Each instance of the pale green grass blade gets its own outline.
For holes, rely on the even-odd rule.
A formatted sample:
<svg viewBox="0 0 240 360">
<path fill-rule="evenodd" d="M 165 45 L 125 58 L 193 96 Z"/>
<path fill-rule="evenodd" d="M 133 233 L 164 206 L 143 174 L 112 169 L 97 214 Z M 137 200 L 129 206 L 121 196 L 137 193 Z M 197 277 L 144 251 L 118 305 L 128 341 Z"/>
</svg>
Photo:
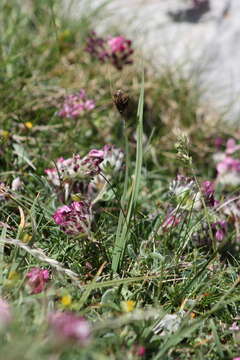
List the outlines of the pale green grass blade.
<svg viewBox="0 0 240 360">
<path fill-rule="evenodd" d="M 142 161 L 143 153 L 142 147 L 143 127 L 143 116 L 144 94 L 144 73 L 142 79 L 141 88 L 138 106 L 137 119 L 137 148 L 135 168 L 134 177 L 132 187 L 131 195 L 126 218 L 124 224 L 122 218 L 123 214 L 120 213 L 119 223 L 118 226 L 116 239 L 113 253 L 112 264 L 112 268 L 113 272 L 117 272 L 120 268 L 121 262 L 122 262 L 129 234 L 129 226 L 131 219 L 133 211 L 135 207 L 139 191 L 141 178 Z"/>
</svg>

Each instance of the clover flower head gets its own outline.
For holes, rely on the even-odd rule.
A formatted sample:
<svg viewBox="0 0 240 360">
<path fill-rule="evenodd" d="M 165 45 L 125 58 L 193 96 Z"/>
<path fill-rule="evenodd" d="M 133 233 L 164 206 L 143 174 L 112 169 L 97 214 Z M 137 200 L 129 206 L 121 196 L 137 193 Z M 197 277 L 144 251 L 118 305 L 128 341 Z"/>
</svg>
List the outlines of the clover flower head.
<svg viewBox="0 0 240 360">
<path fill-rule="evenodd" d="M 119 70 L 122 70 L 125 65 L 132 64 L 131 56 L 134 51 L 131 46 L 132 42 L 124 37 L 122 36 L 111 37 L 107 39 L 106 38 L 98 37 L 95 32 L 92 32 L 87 40 L 87 45 L 85 49 L 92 57 L 97 59 L 104 63 L 108 62 L 110 63 Z"/>
<path fill-rule="evenodd" d="M 113 37 L 108 40 L 108 44 L 112 53 L 124 52 L 125 51 L 131 46 L 131 41 L 126 39 L 125 37 L 121 36 L 116 36 L 118 37 Z"/>
<path fill-rule="evenodd" d="M 55 223 L 60 226 L 61 230 L 63 230 L 66 234 L 73 235 L 77 235 L 81 233 L 85 233 L 91 224 L 92 216 L 91 208 L 89 203 L 83 201 L 77 202 L 76 201 L 68 205 L 70 206 L 65 205 L 56 210 L 53 216 Z"/>
<path fill-rule="evenodd" d="M 34 268 L 26 274 L 26 278 L 28 279 L 27 284 L 31 289 L 31 293 L 33 294 L 37 294 L 42 292 L 44 290 L 49 279 L 49 271 L 45 269 L 35 268 Z"/>
<path fill-rule="evenodd" d="M 50 327 L 56 340 L 61 343 L 71 342 L 75 342 L 81 346 L 85 346 L 89 344 L 91 335 L 91 331 L 89 323 L 82 317 L 70 312 L 65 312 L 57 311 L 49 314 L 48 320 Z"/>
<path fill-rule="evenodd" d="M 60 109 L 57 114 L 61 117 L 68 118 L 76 118 L 82 115 L 86 112 L 93 110 L 95 106 L 95 102 L 93 100 L 87 99 L 86 93 L 82 88 L 78 93 L 72 94 L 66 96 L 62 105 Z"/>
</svg>

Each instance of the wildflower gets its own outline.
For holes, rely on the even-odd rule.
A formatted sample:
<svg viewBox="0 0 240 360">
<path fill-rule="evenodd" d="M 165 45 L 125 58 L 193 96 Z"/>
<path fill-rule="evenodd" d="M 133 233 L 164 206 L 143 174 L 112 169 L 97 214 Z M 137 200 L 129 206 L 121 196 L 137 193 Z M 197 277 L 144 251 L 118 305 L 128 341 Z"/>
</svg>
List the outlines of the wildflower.
<svg viewBox="0 0 240 360">
<path fill-rule="evenodd" d="M 9 304 L 4 300 L 1 297 L 0 300 L 0 330 L 4 328 L 8 325 L 10 324 L 12 318 Z"/>
<path fill-rule="evenodd" d="M 181 221 L 180 218 L 175 215 L 171 215 L 171 214 L 167 216 L 164 220 L 162 224 L 162 228 L 164 232 L 165 232 L 171 229 L 172 228 L 176 227 L 180 222 Z"/>
<path fill-rule="evenodd" d="M 123 301 L 121 302 L 121 306 L 124 312 L 131 312 L 135 309 L 136 303 L 137 302 L 130 300 L 126 300 L 128 301 Z"/>
<path fill-rule="evenodd" d="M 79 233 L 83 233 L 89 228 L 92 218 L 91 207 L 87 202 L 81 201 L 79 202 L 72 202 L 69 206 L 65 205 L 61 207 L 55 212 L 53 216 L 55 223 L 59 225 L 61 229 L 67 234 L 74 235 L 78 235 Z"/>
<path fill-rule="evenodd" d="M 32 122 L 28 121 L 26 122 L 24 122 L 24 126 L 29 130 L 30 130 L 34 127 L 33 126 Z"/>
<path fill-rule="evenodd" d="M 90 334 L 91 332 L 89 323 L 82 317 L 70 312 L 64 312 L 58 311 L 50 314 L 48 321 L 51 328 L 54 336 L 57 341 L 61 343 L 72 342 L 77 342 L 81 346 L 85 346 L 89 344 L 90 338 Z"/>
<path fill-rule="evenodd" d="M 65 97 L 64 102 L 61 108 L 57 114 L 61 117 L 72 118 L 76 118 L 82 115 L 86 112 L 93 110 L 95 107 L 95 103 L 93 100 L 87 99 L 85 91 L 82 88 L 78 93 L 72 94 Z"/>
<path fill-rule="evenodd" d="M 133 348 L 133 352 L 136 356 L 140 357 L 144 356 L 146 352 L 146 348 L 144 346 L 140 345 L 134 345 Z"/>
<path fill-rule="evenodd" d="M 182 175 L 178 175 L 176 179 L 170 184 L 170 191 L 174 194 L 179 207 L 180 207 L 187 210 L 195 209 L 196 210 L 200 209 L 202 205 L 201 198 L 201 193 L 199 192 L 196 184 L 195 181 L 190 178 L 186 177 Z"/>
<path fill-rule="evenodd" d="M 122 70 L 123 66 L 128 64 L 132 64 L 133 60 L 129 57 L 133 54 L 133 50 L 131 47 L 132 42 L 124 37 L 122 36 L 116 36 L 118 37 L 113 37 L 108 40 L 108 45 L 110 49 L 109 53 L 111 62 L 118 70 Z"/>
<path fill-rule="evenodd" d="M 106 39 L 103 38 L 98 36 L 97 35 L 93 30 L 87 40 L 87 44 L 85 50 L 86 51 L 94 58 L 96 58 L 102 62 L 105 62 L 109 57 L 109 55 L 106 48 Z"/>
<path fill-rule="evenodd" d="M 26 278 L 28 279 L 27 284 L 31 289 L 33 291 L 30 293 L 34 294 L 37 294 L 42 292 L 45 288 L 46 284 L 49 279 L 49 271 L 45 269 L 35 268 L 34 268 L 26 274 Z"/>
<path fill-rule="evenodd" d="M 207 206 L 211 206 L 212 207 L 216 205 L 217 203 L 217 202 L 214 197 L 215 189 L 214 191 L 214 186 L 213 182 L 209 181 L 204 181 L 202 184 L 201 189 L 202 187 L 202 193 L 203 195 Z"/>
<path fill-rule="evenodd" d="M 13 281 L 17 281 L 19 279 L 19 275 L 14 269 L 12 272 L 11 270 L 8 276 L 8 280 Z"/>
<path fill-rule="evenodd" d="M 99 174 L 101 170 L 99 166 L 103 159 L 96 150 L 92 150 L 83 158 L 80 157 L 80 155 L 75 155 L 71 158 L 65 159 L 61 157 L 57 160 L 55 168 L 49 168 L 45 170 L 49 180 L 54 186 L 59 187 L 61 184 L 61 182 L 70 182 L 74 180 L 80 180 L 89 179 Z"/>
<path fill-rule="evenodd" d="M 214 235 L 217 241 L 222 241 L 224 238 L 227 232 L 227 222 L 225 221 L 217 221 L 211 225 L 212 229 L 213 229 Z"/>
<path fill-rule="evenodd" d="M 223 138 L 219 137 L 216 137 L 214 141 L 214 146 L 215 144 L 216 149 L 220 149 L 224 143 L 224 142 Z"/>
<path fill-rule="evenodd" d="M 237 324 L 237 322 L 233 322 L 233 323 L 229 329 L 231 331 L 240 331 L 240 328 Z"/>
<path fill-rule="evenodd" d="M 67 294 L 67 295 L 62 296 L 60 300 L 61 304 L 65 307 L 66 307 L 70 306 L 72 302 L 72 298 L 71 295 Z"/>
<path fill-rule="evenodd" d="M 226 154 L 232 154 L 240 149 L 240 145 L 237 145 L 235 139 L 231 138 L 227 140 L 226 147 Z"/>
<path fill-rule="evenodd" d="M 27 233 L 23 234 L 21 239 L 23 243 L 29 243 L 32 239 L 32 235 Z"/>
<path fill-rule="evenodd" d="M 92 32 L 90 36 L 88 37 L 87 41 L 87 45 L 85 50 L 94 58 L 96 58 L 102 62 L 109 62 L 119 70 L 123 69 L 124 65 L 132 64 L 132 59 L 130 58 L 134 51 L 131 46 L 132 42 L 124 37 L 122 36 L 112 37 L 108 39 L 105 39 L 97 36 L 95 32 Z"/>
<path fill-rule="evenodd" d="M 23 185 L 23 184 L 19 177 L 17 177 L 13 179 L 11 186 L 11 190 L 13 191 L 17 191 L 21 189 Z"/>
</svg>

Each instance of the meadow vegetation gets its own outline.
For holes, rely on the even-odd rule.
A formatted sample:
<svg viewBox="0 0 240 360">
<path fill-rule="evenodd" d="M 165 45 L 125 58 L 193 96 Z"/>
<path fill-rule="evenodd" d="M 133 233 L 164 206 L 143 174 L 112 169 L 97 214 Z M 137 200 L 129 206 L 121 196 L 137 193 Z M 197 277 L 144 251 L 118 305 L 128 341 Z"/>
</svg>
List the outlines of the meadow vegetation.
<svg viewBox="0 0 240 360">
<path fill-rule="evenodd" d="M 221 116 L 201 101 L 201 94 L 195 81 L 170 68 L 163 69 L 159 72 L 141 56 L 132 39 L 128 39 L 122 31 L 110 28 L 107 33 L 99 35 L 95 31 L 96 24 L 105 8 L 82 12 L 76 20 L 61 13 L 60 2 L 52 0 L 33 1 L 1 0 L 0 5 L 0 209 L 0 329 L 1 359 L 9 360 L 22 359 L 87 359 L 91 360 L 118 359 L 233 359 L 240 355 L 240 292 L 239 284 L 240 200 L 239 196 L 240 174 L 240 134 L 237 128 L 228 128 L 222 121 Z"/>
</svg>

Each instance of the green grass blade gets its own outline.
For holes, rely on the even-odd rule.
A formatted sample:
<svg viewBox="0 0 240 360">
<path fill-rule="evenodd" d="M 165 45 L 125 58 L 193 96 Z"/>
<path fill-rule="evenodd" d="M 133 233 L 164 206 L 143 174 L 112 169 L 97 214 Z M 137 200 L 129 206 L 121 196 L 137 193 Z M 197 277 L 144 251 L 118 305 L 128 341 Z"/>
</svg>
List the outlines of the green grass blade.
<svg viewBox="0 0 240 360">
<path fill-rule="evenodd" d="M 130 224 L 134 208 L 135 208 L 139 192 L 141 178 L 141 174 L 143 154 L 142 144 L 143 132 L 143 119 L 144 97 L 144 73 L 142 77 L 141 89 L 139 99 L 137 115 L 137 144 L 136 159 L 134 176 L 131 193 L 130 200 L 127 212 L 126 220 L 124 221 L 122 212 L 120 213 L 118 226 L 112 260 L 112 268 L 113 272 L 117 272 L 120 268 L 123 258 L 129 234 L 129 224 Z M 125 186 L 126 184 L 126 177 L 125 179 Z M 124 186 L 124 193 L 126 189 Z"/>
</svg>

